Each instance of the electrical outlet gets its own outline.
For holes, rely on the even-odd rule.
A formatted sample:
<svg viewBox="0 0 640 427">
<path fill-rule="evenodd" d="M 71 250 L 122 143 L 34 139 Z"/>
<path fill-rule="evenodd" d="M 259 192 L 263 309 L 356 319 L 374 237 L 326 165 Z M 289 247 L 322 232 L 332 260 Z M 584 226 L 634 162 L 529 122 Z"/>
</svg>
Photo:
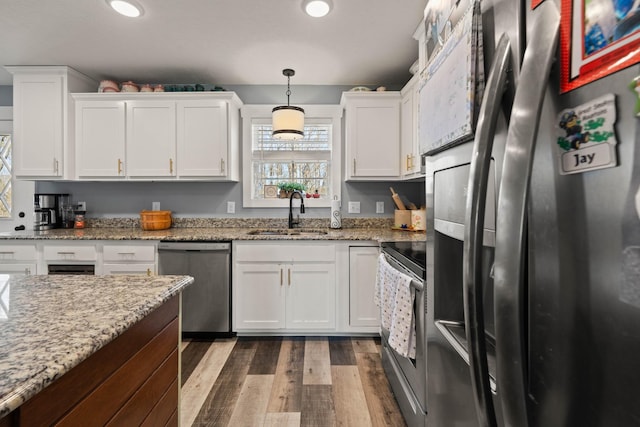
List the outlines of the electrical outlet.
<svg viewBox="0 0 640 427">
<path fill-rule="evenodd" d="M 152 202 L 152 210 L 155 211 L 159 211 L 160 209 L 160 202 Z"/>
<path fill-rule="evenodd" d="M 227 213 L 231 214 L 235 213 L 235 202 L 233 201 L 227 201 Z"/>
<path fill-rule="evenodd" d="M 382 201 L 377 201 L 376 204 L 376 213 L 380 214 L 384 213 L 384 202 Z"/>
<path fill-rule="evenodd" d="M 349 201 L 351 202 L 348 202 L 348 213 L 360 213 L 360 202 L 353 201 Z"/>
<path fill-rule="evenodd" d="M 82 201 L 79 201 L 77 204 L 77 210 L 80 211 L 85 211 L 86 213 L 86 202 Z"/>
</svg>

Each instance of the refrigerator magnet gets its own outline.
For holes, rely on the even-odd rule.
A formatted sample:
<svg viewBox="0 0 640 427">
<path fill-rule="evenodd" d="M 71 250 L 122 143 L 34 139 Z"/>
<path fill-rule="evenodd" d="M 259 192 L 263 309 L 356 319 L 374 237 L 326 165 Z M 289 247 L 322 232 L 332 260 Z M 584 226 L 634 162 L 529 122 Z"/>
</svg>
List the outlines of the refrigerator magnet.
<svg viewBox="0 0 640 427">
<path fill-rule="evenodd" d="M 635 92 L 637 98 L 634 110 L 635 115 L 640 118 L 640 75 L 632 80 L 629 86 L 630 89 L 634 92 Z"/>
<path fill-rule="evenodd" d="M 608 94 L 573 108 L 566 109 L 560 112 L 557 122 L 557 135 L 556 145 L 560 171 L 561 175 L 572 174 L 617 166 L 617 154 L 616 150 L 617 140 L 615 136 L 614 125 L 616 118 L 615 95 Z"/>
</svg>

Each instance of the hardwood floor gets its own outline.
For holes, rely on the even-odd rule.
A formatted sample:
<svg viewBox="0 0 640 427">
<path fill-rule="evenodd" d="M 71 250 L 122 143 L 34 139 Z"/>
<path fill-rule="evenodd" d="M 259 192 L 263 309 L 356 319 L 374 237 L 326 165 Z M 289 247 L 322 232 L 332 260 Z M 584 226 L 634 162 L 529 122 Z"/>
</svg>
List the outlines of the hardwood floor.
<svg viewBox="0 0 640 427">
<path fill-rule="evenodd" d="M 182 350 L 181 426 L 285 426 L 406 426 L 392 393 L 380 362 L 380 339 L 353 337 L 242 337 L 210 341 L 184 341 Z"/>
</svg>

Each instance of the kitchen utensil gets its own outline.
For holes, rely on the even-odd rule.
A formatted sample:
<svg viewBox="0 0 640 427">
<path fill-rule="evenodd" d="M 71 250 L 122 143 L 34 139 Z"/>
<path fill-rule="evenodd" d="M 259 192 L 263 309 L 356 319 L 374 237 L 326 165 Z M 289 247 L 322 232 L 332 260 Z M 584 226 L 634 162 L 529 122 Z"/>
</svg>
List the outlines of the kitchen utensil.
<svg viewBox="0 0 640 427">
<path fill-rule="evenodd" d="M 407 208 L 411 210 L 416 210 L 418 209 L 416 205 L 414 203 L 410 202 L 408 203 L 407 204 Z"/>
<path fill-rule="evenodd" d="M 394 215 L 394 228 L 411 229 L 411 211 L 407 210 L 395 210 Z"/>
<path fill-rule="evenodd" d="M 406 210 L 406 208 L 404 204 L 400 198 L 400 196 L 396 193 L 392 187 L 390 187 L 391 192 L 392 194 L 392 198 L 396 206 L 399 210 Z"/>
<path fill-rule="evenodd" d="M 126 81 L 128 82 L 123 82 L 121 85 L 121 91 L 124 92 L 139 92 L 139 87 L 138 85 L 131 81 Z"/>
</svg>

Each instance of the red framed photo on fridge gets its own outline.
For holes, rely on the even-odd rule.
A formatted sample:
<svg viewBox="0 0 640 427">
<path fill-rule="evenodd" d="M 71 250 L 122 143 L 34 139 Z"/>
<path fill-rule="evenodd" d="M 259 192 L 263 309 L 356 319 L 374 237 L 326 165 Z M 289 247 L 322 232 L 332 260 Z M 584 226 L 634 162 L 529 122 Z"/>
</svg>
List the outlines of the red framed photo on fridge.
<svg viewBox="0 0 640 427">
<path fill-rule="evenodd" d="M 561 75 L 560 88 L 562 94 L 640 62 L 640 9 L 639 2 L 634 0 L 562 0 L 560 38 L 560 55 Z"/>
</svg>

